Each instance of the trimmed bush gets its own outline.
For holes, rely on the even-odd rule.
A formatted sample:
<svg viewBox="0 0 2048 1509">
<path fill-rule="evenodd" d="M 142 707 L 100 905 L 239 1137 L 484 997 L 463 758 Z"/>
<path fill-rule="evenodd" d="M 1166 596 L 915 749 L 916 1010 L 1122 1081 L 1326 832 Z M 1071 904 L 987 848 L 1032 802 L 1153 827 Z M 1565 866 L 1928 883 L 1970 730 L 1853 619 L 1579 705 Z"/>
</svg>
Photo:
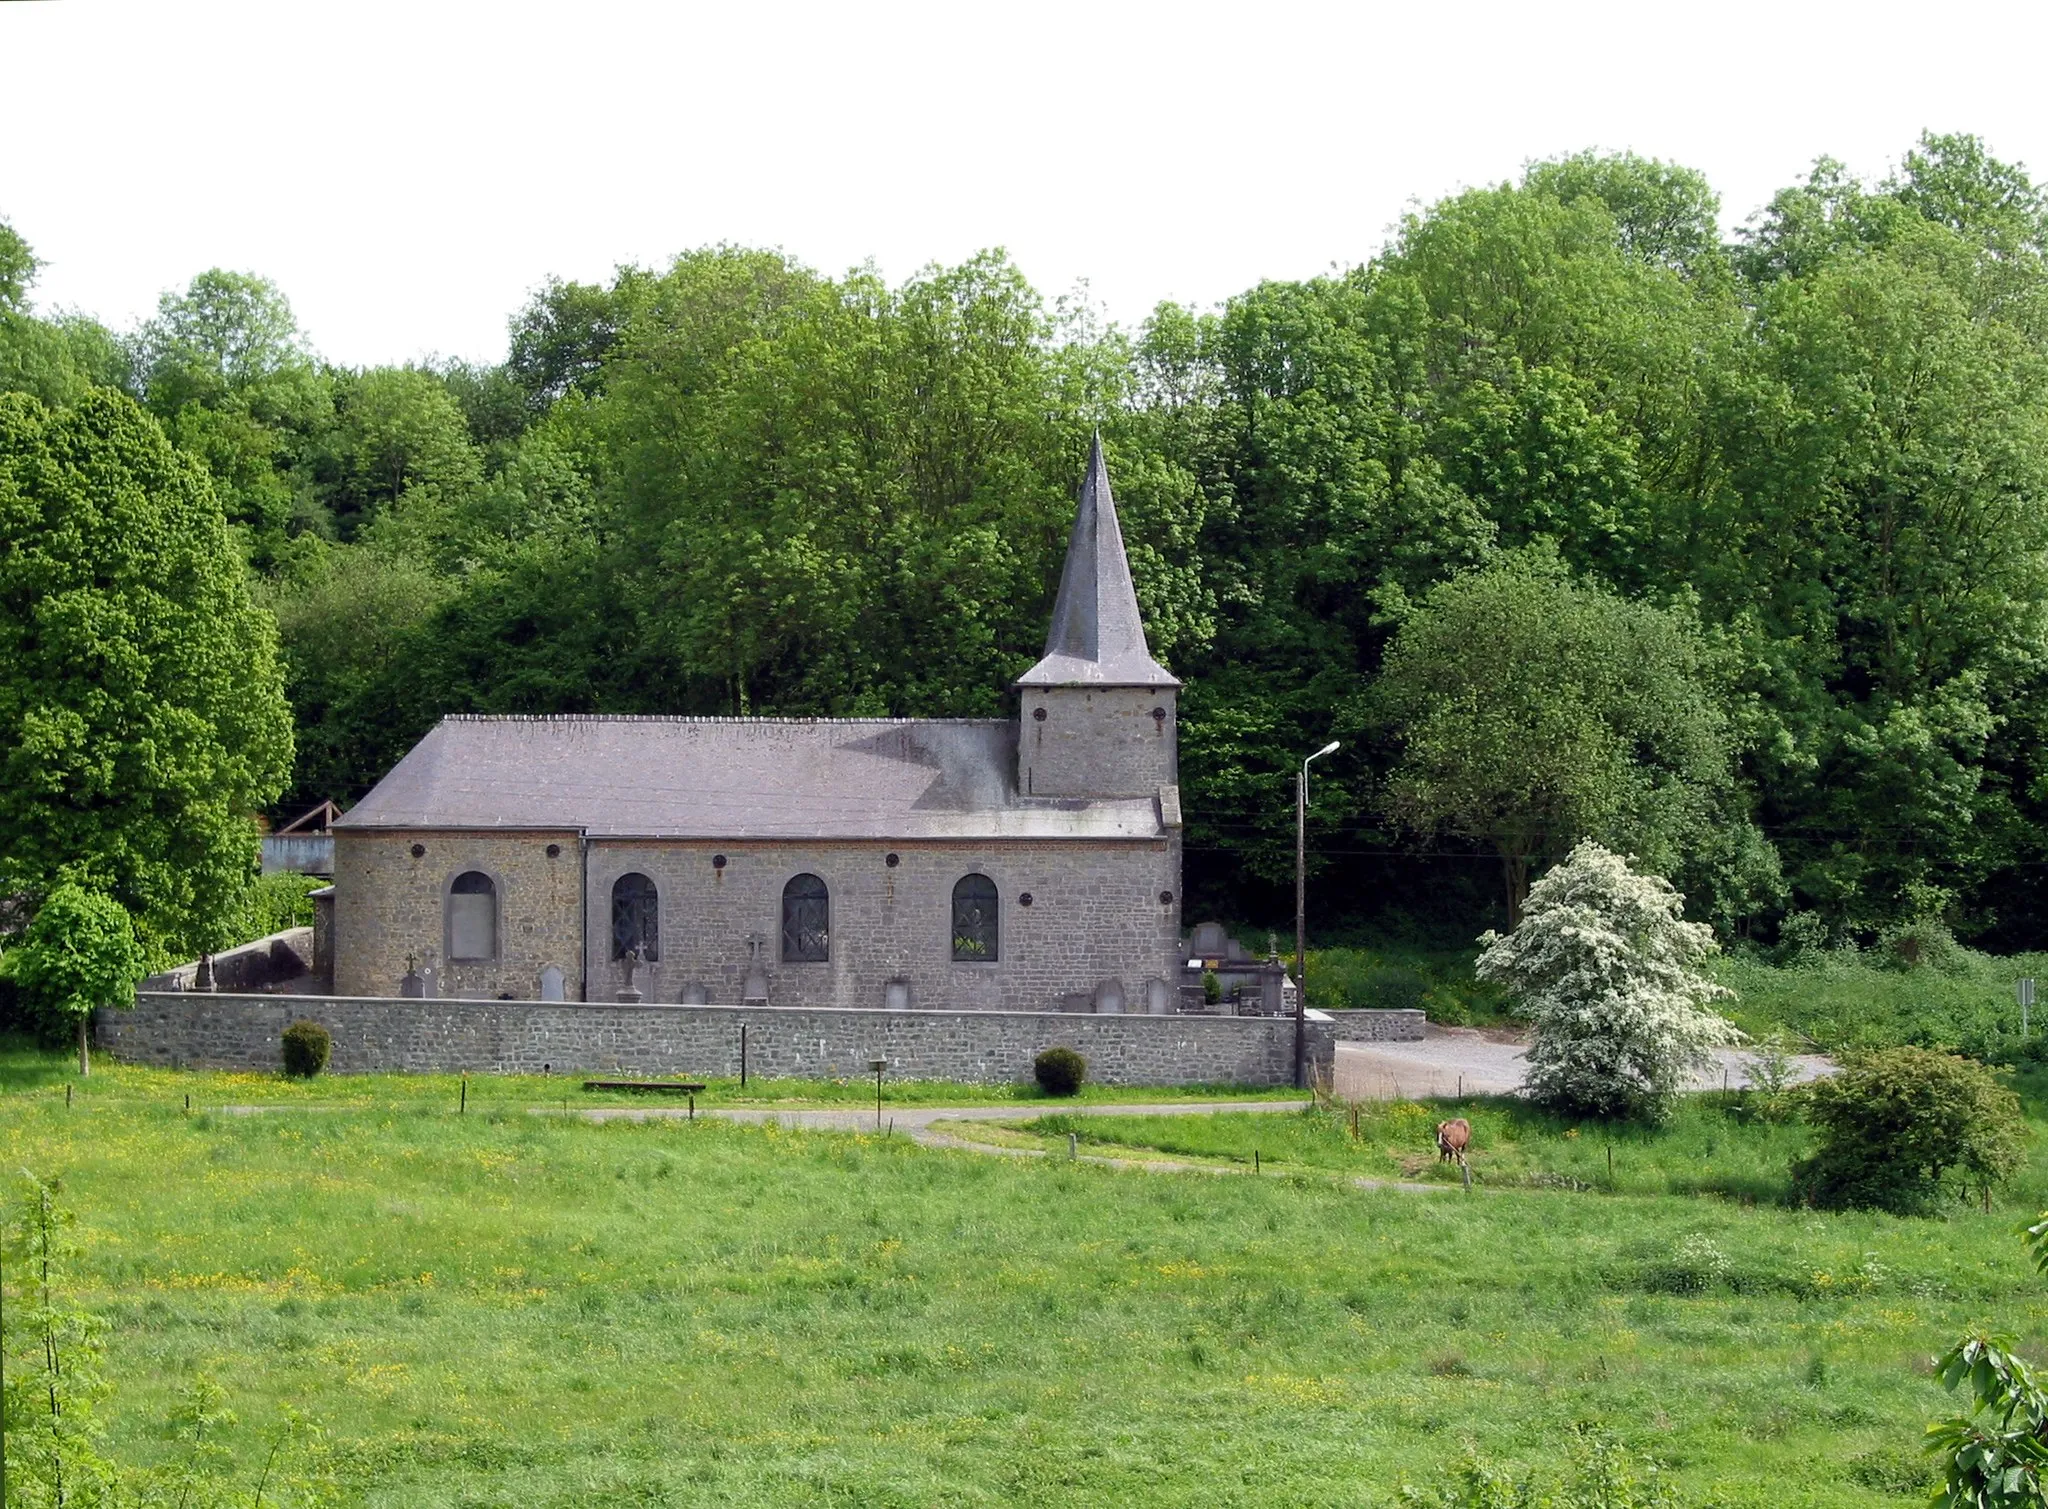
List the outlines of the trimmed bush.
<svg viewBox="0 0 2048 1509">
<path fill-rule="evenodd" d="M 1927 1213 L 1946 1195 L 1978 1194 L 1984 1197 L 2024 1166 L 2025 1124 L 2017 1098 L 1983 1064 L 1910 1046 L 1870 1052 L 1800 1092 L 1807 1117 L 1819 1134 L 1814 1153 L 1791 1168 L 1797 1194 L 1817 1206 L 1875 1208 L 1902 1214 Z"/>
<path fill-rule="evenodd" d="M 1079 1091 L 1086 1074 L 1085 1058 L 1070 1047 L 1058 1046 L 1042 1051 L 1034 1061 L 1034 1074 L 1038 1084 L 1049 1096 L 1071 1096 Z"/>
<path fill-rule="evenodd" d="M 329 1062 L 332 1044 L 330 1033 L 321 1024 L 303 1018 L 286 1027 L 280 1039 L 284 1072 L 290 1077 L 311 1078 L 321 1072 Z"/>
</svg>

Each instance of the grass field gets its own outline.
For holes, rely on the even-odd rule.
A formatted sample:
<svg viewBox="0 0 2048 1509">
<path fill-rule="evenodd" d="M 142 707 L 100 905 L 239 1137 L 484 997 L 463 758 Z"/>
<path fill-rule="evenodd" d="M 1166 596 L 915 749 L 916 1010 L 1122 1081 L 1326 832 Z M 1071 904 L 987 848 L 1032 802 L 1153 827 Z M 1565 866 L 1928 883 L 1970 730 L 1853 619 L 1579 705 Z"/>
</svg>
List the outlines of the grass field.
<svg viewBox="0 0 2048 1509">
<path fill-rule="evenodd" d="M 1500 1462 L 1557 1463 L 1593 1427 L 1662 1462 L 1688 1505 L 1838 1506 L 1909 1502 L 1923 1492 L 1919 1431 L 1947 1403 L 1925 1361 L 1969 1323 L 1991 1320 L 2048 1354 L 2048 1286 L 2029 1274 L 2011 1227 L 2048 1193 L 2038 1166 L 2012 1208 L 1936 1221 L 1812 1214 L 1773 1204 L 1770 1180 L 1798 1131 L 1693 1107 L 1667 1135 L 1618 1141 L 1613 1195 L 1598 1134 L 1475 1106 L 1483 1185 L 1554 1185 L 1421 1194 L 1358 1191 L 1337 1174 L 1403 1172 L 1426 1147 L 1431 1110 L 1378 1112 L 1359 1141 L 1328 1116 L 1077 1122 L 1090 1135 L 1235 1159 L 1253 1136 L 1282 1177 L 1154 1175 L 708 1121 L 592 1124 L 525 1113 L 522 1082 L 472 1080 L 471 1115 L 453 1114 L 452 1081 L 279 1081 L 112 1069 L 64 1105 L 61 1060 L 22 1052 L 1 1064 L 0 1165 L 58 1177 L 81 1222 L 81 1298 L 108 1320 L 112 1445 L 132 1461 L 167 1450 L 160 1423 L 186 1380 L 209 1375 L 230 1393 L 245 1462 L 278 1403 L 305 1409 L 329 1430 L 347 1501 L 367 1505 L 1379 1505 L 1473 1451 Z M 205 1106 L 282 1101 L 262 1117 L 208 1112 Z"/>
</svg>

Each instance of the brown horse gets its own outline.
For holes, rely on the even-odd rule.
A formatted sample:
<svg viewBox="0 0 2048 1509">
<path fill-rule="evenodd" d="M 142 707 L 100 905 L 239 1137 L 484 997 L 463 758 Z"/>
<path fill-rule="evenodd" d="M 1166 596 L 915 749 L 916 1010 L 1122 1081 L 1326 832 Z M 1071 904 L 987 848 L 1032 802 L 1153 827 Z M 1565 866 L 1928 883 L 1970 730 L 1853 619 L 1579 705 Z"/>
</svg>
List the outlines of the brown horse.
<svg viewBox="0 0 2048 1509">
<path fill-rule="evenodd" d="M 1437 1123 L 1436 1138 L 1440 1161 L 1452 1161 L 1464 1163 L 1471 1136 L 1469 1122 L 1462 1117 Z"/>
</svg>

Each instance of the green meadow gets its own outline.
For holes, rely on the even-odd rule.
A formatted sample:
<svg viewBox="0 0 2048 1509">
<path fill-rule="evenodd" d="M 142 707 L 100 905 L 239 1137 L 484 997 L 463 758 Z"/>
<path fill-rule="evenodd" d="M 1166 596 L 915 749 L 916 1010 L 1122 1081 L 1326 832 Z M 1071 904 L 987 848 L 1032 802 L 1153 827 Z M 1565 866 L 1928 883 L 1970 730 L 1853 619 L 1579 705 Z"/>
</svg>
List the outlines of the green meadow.
<svg viewBox="0 0 2048 1509">
<path fill-rule="evenodd" d="M 1371 1107 L 1356 1138 L 1341 1112 L 1045 1121 L 1023 1107 L 1011 1136 L 1059 1154 L 1037 1159 L 926 1149 L 901 1137 L 813 1134 L 711 1120 L 596 1123 L 537 1114 L 563 1087 L 474 1079 L 465 1116 L 454 1079 L 281 1080 L 104 1066 L 65 1103 L 62 1060 L 19 1050 L 0 1065 L 0 1166 L 55 1178 L 78 1217 L 77 1297 L 106 1321 L 110 1447 L 134 1463 L 172 1450 L 164 1423 L 193 1379 L 219 1383 L 240 1421 L 225 1438 L 251 1475 L 282 1405 L 321 1422 L 345 1503 L 368 1505 L 1379 1505 L 1436 1482 L 1461 1458 L 1550 1467 L 1598 1435 L 1656 1463 L 1684 1505 L 1853 1506 L 1917 1500 L 1929 1480 L 1919 1434 L 1948 1404 L 1926 1364 L 1961 1329 L 1991 1321 L 2048 1356 L 2048 1285 L 2030 1274 L 2012 1227 L 2048 1195 L 2040 1166 L 2004 1208 L 1933 1221 L 1804 1212 L 1781 1204 L 1782 1168 L 1801 1132 L 1703 1099 L 1663 1132 L 1616 1135 L 1614 1181 L 1606 1182 L 1606 1134 L 1475 1101 L 1477 1190 L 1358 1189 L 1357 1176 L 1440 1177 L 1427 1149 L 1436 1107 Z M 1233 1169 L 1257 1147 L 1266 1177 L 1130 1172 L 1065 1158 L 1067 1129 L 1101 1147 L 1164 1147 Z M 857 1085 L 749 1087 L 802 1100 L 873 1092 Z"/>
</svg>

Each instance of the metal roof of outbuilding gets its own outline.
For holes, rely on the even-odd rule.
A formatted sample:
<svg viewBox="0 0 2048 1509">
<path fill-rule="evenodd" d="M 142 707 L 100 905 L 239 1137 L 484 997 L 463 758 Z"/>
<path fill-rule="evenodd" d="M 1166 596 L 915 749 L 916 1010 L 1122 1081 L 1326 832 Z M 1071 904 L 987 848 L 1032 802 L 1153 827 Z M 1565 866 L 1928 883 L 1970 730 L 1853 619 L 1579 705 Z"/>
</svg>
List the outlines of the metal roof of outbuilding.
<svg viewBox="0 0 2048 1509">
<path fill-rule="evenodd" d="M 1015 787 L 1017 724 L 1008 720 L 841 720 L 596 716 L 454 716 L 439 722 L 366 797 L 332 825 L 337 829 L 584 830 L 593 836 L 723 840 L 770 839 L 1153 839 L 1166 834 L 1155 798 L 1094 800 L 1021 797 Z"/>
</svg>

